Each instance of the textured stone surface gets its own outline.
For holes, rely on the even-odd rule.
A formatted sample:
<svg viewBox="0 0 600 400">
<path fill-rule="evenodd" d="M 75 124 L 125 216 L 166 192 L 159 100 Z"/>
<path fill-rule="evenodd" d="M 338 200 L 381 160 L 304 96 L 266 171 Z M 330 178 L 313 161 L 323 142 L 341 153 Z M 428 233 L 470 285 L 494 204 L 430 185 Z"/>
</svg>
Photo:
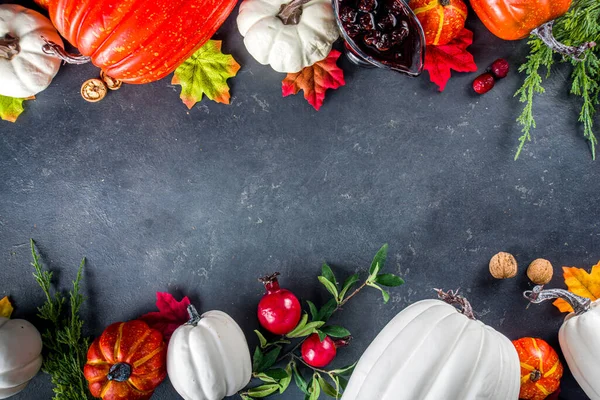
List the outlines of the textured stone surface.
<svg viewBox="0 0 600 400">
<path fill-rule="evenodd" d="M 527 308 L 521 292 L 529 287 L 525 267 L 538 256 L 550 260 L 556 268 L 552 286 L 562 286 L 561 265 L 589 267 L 600 258 L 597 162 L 593 162 L 576 120 L 579 102 L 567 96 L 566 69 L 555 70 L 545 95 L 536 101 L 538 128 L 519 161 L 512 161 L 519 132 L 514 120 L 522 108 L 513 95 L 523 79 L 514 72 L 526 53 L 525 42 L 500 42 L 472 18 L 468 25 L 476 31 L 472 49 L 481 72 L 497 57 L 507 57 L 513 71 L 486 96 L 474 95 L 469 86 L 476 74 L 457 74 L 441 94 L 426 76 L 413 79 L 386 71 L 361 69 L 341 60 L 348 85 L 329 94 L 320 112 L 315 112 L 300 95 L 281 98 L 281 75 L 249 58 L 232 17 L 217 35 L 243 67 L 232 82 L 232 103 L 229 107 L 204 100 L 188 112 L 168 79 L 142 86 L 126 85 L 97 104 L 88 104 L 78 96 L 81 83 L 99 72 L 92 66 L 64 66 L 50 87 L 31 103 L 15 125 L 0 120 L 0 296 L 10 295 L 16 306 L 15 316 L 32 319 L 43 298 L 31 274 L 28 238 L 37 240 L 46 265 L 56 272 L 60 288 L 67 288 L 83 255 L 88 258 L 83 287 L 88 300 L 83 311 L 89 335 L 98 335 L 106 325 L 153 311 L 156 290 L 190 296 L 200 310 L 222 309 L 238 320 L 254 347 L 255 308 L 263 290 L 255 278 L 276 270 L 283 274 L 282 283 L 302 297 L 322 304 L 327 296 L 315 280 L 323 261 L 329 262 L 340 277 L 365 268 L 382 243 L 391 245 L 387 269 L 403 276 L 408 284 L 393 290 L 391 302 L 384 307 L 378 292 L 366 289 L 332 320 L 349 328 L 356 337 L 349 349 L 340 350 L 339 364 L 357 359 L 384 324 L 411 302 L 435 296 L 431 288 L 461 289 L 470 299 L 478 317 L 513 339 L 523 336 L 541 336 L 558 349 L 557 333 L 563 317 L 549 304 Z M 498 282 L 489 275 L 488 261 L 498 251 L 512 252 L 519 263 L 518 277 Z M 48 378 L 40 374 L 16 400 L 51 398 Z M 561 399 L 586 398 L 570 375 L 566 372 Z M 168 382 L 159 387 L 154 399 L 176 399 L 176 394 Z M 296 399 L 302 396 L 295 389 L 280 398 Z"/>
</svg>

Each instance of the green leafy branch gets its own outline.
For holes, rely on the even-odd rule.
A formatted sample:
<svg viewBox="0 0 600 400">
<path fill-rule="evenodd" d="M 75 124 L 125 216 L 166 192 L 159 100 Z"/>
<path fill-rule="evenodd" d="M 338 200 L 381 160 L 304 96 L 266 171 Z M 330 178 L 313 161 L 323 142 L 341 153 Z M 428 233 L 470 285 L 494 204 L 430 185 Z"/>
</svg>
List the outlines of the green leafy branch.
<svg viewBox="0 0 600 400">
<path fill-rule="evenodd" d="M 583 124 L 583 135 L 589 142 L 593 158 L 595 159 L 597 139 L 594 133 L 594 119 L 600 100 L 600 4 L 597 0 L 574 0 L 570 11 L 556 20 L 553 29 L 553 33 L 558 40 L 568 45 L 580 45 L 584 43 L 595 42 L 596 46 L 587 50 L 581 61 L 570 58 L 559 58 L 560 63 L 570 62 L 573 68 L 571 75 L 571 93 L 582 98 L 582 104 L 578 120 Z M 532 36 L 529 41 L 530 51 L 526 62 L 519 68 L 519 72 L 525 72 L 526 77 L 522 86 L 515 94 L 525 105 L 522 112 L 517 121 L 522 127 L 522 135 L 519 139 L 519 145 L 514 159 L 518 158 L 526 142 L 531 140 L 531 129 L 536 127 L 533 111 L 533 103 L 534 95 L 544 93 L 540 71 L 541 66 L 546 67 L 546 79 L 550 74 L 550 69 L 557 57 L 556 53 L 544 45 L 539 38 Z"/>
<path fill-rule="evenodd" d="M 73 400 L 92 399 L 87 389 L 87 385 L 83 372 L 83 368 L 86 362 L 86 356 L 89 345 L 89 339 L 82 336 L 83 322 L 78 314 L 84 299 L 80 292 L 80 285 L 85 258 L 81 262 L 73 286 L 68 295 L 70 312 L 65 316 L 65 304 L 67 299 L 58 291 L 52 292 L 52 282 L 53 273 L 42 269 L 39 256 L 36 250 L 34 241 L 30 240 L 31 252 L 35 271 L 33 275 L 44 293 L 46 298 L 45 303 L 38 308 L 38 316 L 51 324 L 52 328 L 46 329 L 42 336 L 43 344 L 47 353 L 44 358 L 42 369 L 51 376 L 54 394 L 53 400 Z"/>
<path fill-rule="evenodd" d="M 377 253 L 371 264 L 368 277 L 359 286 L 360 274 L 354 274 L 345 279 L 341 287 L 330 266 L 324 263 L 318 280 L 333 297 L 320 308 L 310 301 L 306 301 L 309 313 L 304 313 L 299 323 L 291 332 L 271 342 L 259 331 L 254 330 L 260 342 L 253 355 L 253 377 L 264 383 L 239 393 L 243 400 L 249 400 L 266 397 L 276 393 L 282 393 L 287 390 L 293 378 L 296 385 L 305 396 L 305 400 L 316 400 L 323 393 L 336 399 L 340 398 L 348 383 L 347 379 L 352 372 L 356 363 L 343 368 L 328 370 L 311 367 L 296 352 L 306 338 L 316 332 L 322 342 L 328 336 L 334 338 L 350 338 L 350 331 L 343 327 L 327 324 L 332 315 L 343 308 L 347 302 L 367 286 L 380 290 L 385 304 L 389 301 L 390 295 L 384 287 L 394 287 L 405 283 L 400 277 L 389 273 L 381 273 L 387 257 L 388 247 L 386 243 Z M 313 371 L 311 376 L 307 381 L 298 366 Z M 302 339 L 289 350 L 281 355 L 284 346 L 291 345 L 291 340 Z M 284 368 L 273 367 L 284 360 L 288 360 Z"/>
</svg>

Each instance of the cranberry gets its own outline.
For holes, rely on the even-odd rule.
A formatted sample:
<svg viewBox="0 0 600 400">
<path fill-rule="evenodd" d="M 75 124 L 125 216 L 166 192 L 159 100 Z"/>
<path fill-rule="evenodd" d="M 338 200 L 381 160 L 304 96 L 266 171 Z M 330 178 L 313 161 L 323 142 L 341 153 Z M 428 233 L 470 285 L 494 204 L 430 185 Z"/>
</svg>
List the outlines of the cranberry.
<svg viewBox="0 0 600 400">
<path fill-rule="evenodd" d="M 376 43 L 381 39 L 382 33 L 378 31 L 374 31 L 365 35 L 363 39 L 364 43 L 369 46 L 375 46 L 375 42 Z"/>
<path fill-rule="evenodd" d="M 377 5 L 376 0 L 359 0 L 358 4 L 358 8 L 360 11 L 367 12 L 371 12 L 375 9 Z"/>
<path fill-rule="evenodd" d="M 362 30 L 367 31 L 371 31 L 375 29 L 375 24 L 374 17 L 372 14 L 368 13 L 367 14 L 363 14 L 360 18 L 360 26 Z"/>
<path fill-rule="evenodd" d="M 481 94 L 486 93 L 494 87 L 495 83 L 494 77 L 489 73 L 485 73 L 475 78 L 473 84 L 473 88 L 476 93 Z"/>
<path fill-rule="evenodd" d="M 390 36 L 391 38 L 392 44 L 395 45 L 402 43 L 404 40 L 409 34 L 409 30 L 408 25 L 406 21 L 401 21 L 401 23 L 402 27 L 392 32 Z"/>
<path fill-rule="evenodd" d="M 406 9 L 403 1 L 401 0 L 387 0 L 387 4 L 390 11 L 396 14 L 406 14 Z"/>
<path fill-rule="evenodd" d="M 361 29 L 360 28 L 357 24 L 353 23 L 347 23 L 343 22 L 343 27 L 346 32 L 350 37 L 354 37 L 361 33 Z"/>
<path fill-rule="evenodd" d="M 328 336 L 326 336 L 322 343 L 317 333 L 312 333 L 303 343 L 301 347 L 301 353 L 304 361 L 311 366 L 318 368 L 324 367 L 328 364 L 335 358 L 337 350 L 334 341 Z"/>
<path fill-rule="evenodd" d="M 389 35 L 384 33 L 379 40 L 375 42 L 375 46 L 379 51 L 383 52 L 388 51 L 391 47 L 391 40 Z"/>
<path fill-rule="evenodd" d="M 340 12 L 340 17 L 341 21 L 349 23 L 355 22 L 357 17 L 357 11 L 349 7 L 344 7 Z"/>
<path fill-rule="evenodd" d="M 509 71 L 509 66 L 508 62 L 504 59 L 497 59 L 497 60 L 493 62 L 490 68 L 491 73 L 496 77 L 494 78 L 501 79 L 505 77 L 506 77 Z"/>
<path fill-rule="evenodd" d="M 258 307 L 258 318 L 260 323 L 265 329 L 274 334 L 283 335 L 292 331 L 297 325 L 301 317 L 301 306 L 296 296 L 288 290 L 279 288 L 277 277 L 280 273 L 278 273 L 259 279 L 265 285 L 266 293 L 259 302 Z"/>
<path fill-rule="evenodd" d="M 387 14 L 380 18 L 379 17 L 378 24 L 379 28 L 383 31 L 389 31 L 393 29 L 396 25 L 396 19 L 394 15 L 389 13 L 387 13 Z"/>
</svg>

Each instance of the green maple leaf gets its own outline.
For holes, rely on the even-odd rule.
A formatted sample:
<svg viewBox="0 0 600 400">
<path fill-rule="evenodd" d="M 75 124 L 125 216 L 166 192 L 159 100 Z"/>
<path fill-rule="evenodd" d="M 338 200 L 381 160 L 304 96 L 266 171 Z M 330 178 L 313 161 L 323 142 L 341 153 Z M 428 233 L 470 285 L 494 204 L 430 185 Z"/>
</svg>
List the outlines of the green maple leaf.
<svg viewBox="0 0 600 400">
<path fill-rule="evenodd" d="M 228 79 L 235 76 L 240 68 L 240 66 L 231 55 L 221 53 L 221 41 L 210 40 L 176 69 L 171 84 L 180 84 L 182 88 L 180 97 L 185 105 L 190 109 L 206 95 L 209 99 L 219 103 L 229 104 L 230 98 L 229 88 L 226 82 Z"/>
<path fill-rule="evenodd" d="M 23 101 L 32 99 L 35 97 L 27 98 L 16 98 L 0 95 L 0 118 L 7 121 L 11 122 L 15 122 L 19 116 L 24 110 L 23 105 Z"/>
</svg>

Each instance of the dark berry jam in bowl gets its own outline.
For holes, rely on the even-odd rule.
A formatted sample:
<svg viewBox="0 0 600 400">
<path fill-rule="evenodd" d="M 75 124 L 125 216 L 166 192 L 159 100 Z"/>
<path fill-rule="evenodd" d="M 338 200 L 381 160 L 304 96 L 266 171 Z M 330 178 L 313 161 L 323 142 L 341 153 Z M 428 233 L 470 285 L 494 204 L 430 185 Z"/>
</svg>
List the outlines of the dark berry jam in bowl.
<svg viewBox="0 0 600 400">
<path fill-rule="evenodd" d="M 346 54 L 349 59 L 356 64 L 367 67 L 377 67 L 391 69 L 412 76 L 419 76 L 423 70 L 425 53 L 425 39 L 423 30 L 416 16 L 407 4 L 402 0 L 332 0 L 338 26 L 345 41 Z"/>
</svg>

